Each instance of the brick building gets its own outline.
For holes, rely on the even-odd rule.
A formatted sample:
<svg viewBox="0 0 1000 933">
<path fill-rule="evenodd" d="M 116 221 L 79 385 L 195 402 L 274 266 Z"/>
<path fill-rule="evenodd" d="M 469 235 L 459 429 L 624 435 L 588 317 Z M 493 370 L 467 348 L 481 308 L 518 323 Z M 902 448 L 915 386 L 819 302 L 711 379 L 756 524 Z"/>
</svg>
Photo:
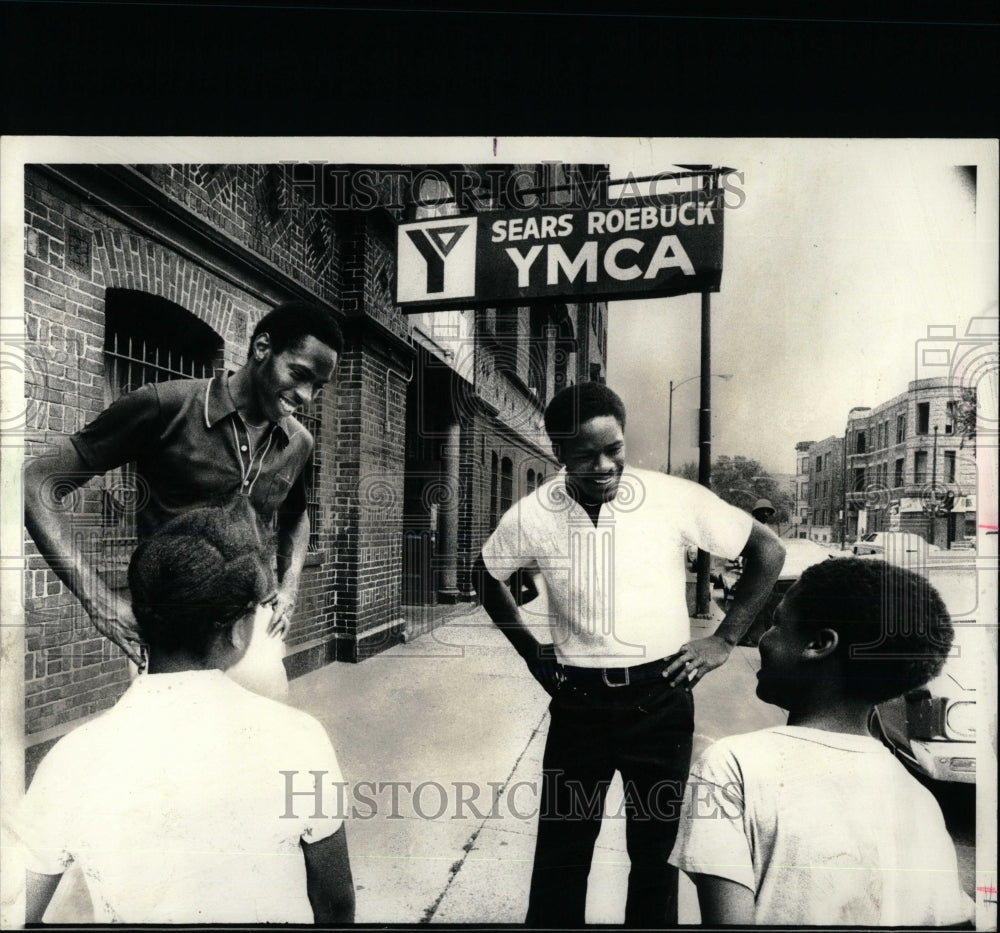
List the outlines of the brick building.
<svg viewBox="0 0 1000 933">
<path fill-rule="evenodd" d="M 952 379 L 944 377 L 912 381 L 906 392 L 874 408 L 865 410 L 848 421 L 847 440 L 848 534 L 892 530 L 913 532 L 944 549 L 976 538 L 975 523 L 977 473 L 974 444 L 964 433 L 960 416 L 962 390 Z M 949 506 L 929 515 L 927 506 L 935 501 Z"/>
<path fill-rule="evenodd" d="M 791 519 L 794 536 L 800 538 L 808 538 L 809 512 L 809 485 L 810 465 L 809 458 L 811 449 L 815 442 L 811 441 L 800 441 L 795 447 L 796 466 L 791 493 L 793 501 L 793 509 Z"/>
<path fill-rule="evenodd" d="M 808 493 L 809 511 L 808 536 L 813 540 L 824 543 L 839 542 L 841 537 L 841 520 L 843 505 L 843 437 L 829 437 L 812 444 L 808 454 Z"/>
<path fill-rule="evenodd" d="M 859 406 L 849 412 L 844 436 L 796 444 L 799 492 L 798 509 L 807 503 L 800 519 L 808 537 L 818 541 L 852 542 L 861 534 L 880 531 L 913 532 L 944 549 L 965 545 L 976 537 L 976 481 L 975 441 L 967 433 L 962 407 L 970 403 L 961 387 L 948 377 L 913 380 L 905 392 L 875 407 Z"/>
<path fill-rule="evenodd" d="M 280 300 L 305 297 L 333 310 L 345 331 L 346 345 L 332 384 L 302 418 L 318 442 L 308 482 L 312 535 L 295 618 L 288 636 L 286 664 L 291 677 L 335 660 L 360 661 L 407 637 L 407 606 L 474 599 L 468 568 L 502 509 L 557 468 L 540 424 L 545 401 L 562 385 L 606 376 L 606 306 L 597 302 L 403 316 L 395 305 L 395 242 L 397 222 L 414 216 L 411 193 L 403 187 L 377 189 L 364 210 L 316 206 L 296 199 L 294 169 L 285 165 L 29 165 L 25 180 L 25 270 L 27 456 L 41 456 L 55 437 L 78 430 L 117 396 L 148 381 L 196 376 L 242 365 L 255 321 Z M 129 681 L 121 651 L 102 637 L 25 537 L 26 725 L 29 762 L 80 720 L 112 705 Z M 121 588 L 134 541 L 134 502 L 140 491 L 128 467 L 91 483 L 58 505 L 70 511 L 75 534 L 111 587 Z M 519 168 L 518 176 L 552 184 L 565 178 L 551 166 Z M 495 204 L 485 199 L 472 207 L 487 211 Z M 582 167 L 585 178 L 595 177 L 597 167 Z"/>
</svg>

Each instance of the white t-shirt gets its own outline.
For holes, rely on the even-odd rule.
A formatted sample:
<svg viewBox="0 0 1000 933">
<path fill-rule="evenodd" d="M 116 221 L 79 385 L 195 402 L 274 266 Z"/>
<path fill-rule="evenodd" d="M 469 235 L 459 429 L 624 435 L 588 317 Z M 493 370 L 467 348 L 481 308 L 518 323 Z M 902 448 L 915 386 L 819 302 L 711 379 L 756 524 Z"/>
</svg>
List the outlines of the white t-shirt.
<svg viewBox="0 0 1000 933">
<path fill-rule="evenodd" d="M 961 923 L 973 917 L 974 904 L 960 887 L 955 850 L 937 802 L 875 738 L 784 725 L 718 740 L 692 768 L 671 863 L 687 872 L 713 875 L 737 882 L 754 892 L 756 924 L 892 926 L 935 926 Z"/>
<path fill-rule="evenodd" d="M 699 484 L 658 472 L 625 468 L 615 499 L 602 507 L 596 528 L 584 509 L 567 493 L 564 470 L 506 511 L 482 550 L 485 565 L 493 577 L 503 581 L 520 568 L 540 572 L 545 581 L 549 600 L 551 635 L 560 662 L 583 667 L 624 667 L 640 664 L 675 653 L 690 636 L 685 590 L 684 548 L 693 545 L 728 559 L 739 555 L 749 538 L 752 516 L 728 504 Z"/>
<path fill-rule="evenodd" d="M 113 709 L 66 735 L 43 759 L 12 827 L 25 845 L 29 870 L 57 875 L 75 860 L 86 877 L 97 922 L 144 923 L 209 923 L 313 922 L 300 841 L 314 842 L 333 834 L 341 825 L 336 784 L 343 781 L 333 748 L 322 724 L 305 713 L 249 692 L 216 670 L 139 676 Z M 288 797 L 284 771 L 293 771 L 291 791 L 313 791 L 316 785 L 310 771 L 323 771 L 319 813 L 313 794 Z"/>
</svg>

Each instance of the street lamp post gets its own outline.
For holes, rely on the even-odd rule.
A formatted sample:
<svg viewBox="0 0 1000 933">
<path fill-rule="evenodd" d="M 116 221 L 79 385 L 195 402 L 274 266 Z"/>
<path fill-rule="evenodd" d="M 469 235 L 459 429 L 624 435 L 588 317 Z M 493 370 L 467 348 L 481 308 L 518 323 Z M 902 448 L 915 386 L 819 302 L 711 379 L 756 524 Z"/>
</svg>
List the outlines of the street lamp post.
<svg viewBox="0 0 1000 933">
<path fill-rule="evenodd" d="M 672 461 L 671 457 L 672 453 L 672 398 L 674 390 L 687 383 L 701 378 L 700 374 L 681 381 L 675 384 L 671 379 L 669 386 L 668 423 L 668 443 L 667 466 L 667 474 L 671 472 Z M 732 374 L 710 374 L 711 377 L 722 379 L 726 381 L 732 379 Z"/>
<path fill-rule="evenodd" d="M 930 545 L 935 543 L 936 530 L 935 526 L 938 512 L 937 491 L 936 487 L 938 435 L 939 426 L 935 425 L 933 429 L 934 433 L 932 457 L 932 466 L 931 499 L 929 511 L 928 542 Z"/>
<path fill-rule="evenodd" d="M 841 551 L 846 550 L 846 535 L 848 516 L 847 470 L 847 437 L 848 433 L 846 429 L 843 441 L 842 464 L 841 476 L 842 484 L 841 539 Z"/>
</svg>

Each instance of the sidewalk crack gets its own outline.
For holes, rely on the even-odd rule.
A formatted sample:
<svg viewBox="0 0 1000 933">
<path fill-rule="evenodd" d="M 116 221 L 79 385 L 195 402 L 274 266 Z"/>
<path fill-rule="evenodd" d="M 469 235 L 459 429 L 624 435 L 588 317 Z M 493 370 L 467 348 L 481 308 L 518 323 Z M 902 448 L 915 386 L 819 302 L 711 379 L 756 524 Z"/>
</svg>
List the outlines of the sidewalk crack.
<svg viewBox="0 0 1000 933">
<path fill-rule="evenodd" d="M 478 837 L 484 828 L 489 817 L 485 817 L 462 847 L 463 853 L 461 857 L 453 863 L 449 871 L 449 877 L 443 889 L 431 905 L 425 909 L 419 923 L 429 923 L 434 916 L 452 884 L 464 865 Z M 496 791 L 498 797 L 505 791 L 510 784 L 512 778 L 528 749 L 540 734 L 540 729 L 548 713 L 547 708 L 536 724 L 526 744 L 516 759 L 501 788 Z"/>
</svg>

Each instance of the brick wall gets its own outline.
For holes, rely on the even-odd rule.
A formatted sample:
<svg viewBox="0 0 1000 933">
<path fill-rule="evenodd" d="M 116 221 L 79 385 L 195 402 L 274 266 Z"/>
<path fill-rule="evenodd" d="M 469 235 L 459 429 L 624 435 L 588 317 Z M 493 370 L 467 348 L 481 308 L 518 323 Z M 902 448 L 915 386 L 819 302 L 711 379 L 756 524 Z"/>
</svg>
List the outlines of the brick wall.
<svg viewBox="0 0 1000 933">
<path fill-rule="evenodd" d="M 341 264 L 343 278 L 341 302 L 347 319 L 345 329 L 350 349 L 341 365 L 343 382 L 338 388 L 335 417 L 330 420 L 329 429 L 336 432 L 340 447 L 351 454 L 336 464 L 332 493 L 341 518 L 334 541 L 334 569 L 330 582 L 335 595 L 338 660 L 358 661 L 401 641 L 403 630 L 401 612 L 402 525 L 405 466 L 406 381 L 413 372 L 414 350 L 401 339 L 409 327 L 393 305 L 390 229 L 383 217 L 367 215 L 347 217 L 343 229 Z"/>
<path fill-rule="evenodd" d="M 29 402 L 28 456 L 39 455 L 55 437 L 78 430 L 110 402 L 104 355 L 106 289 L 129 289 L 169 301 L 192 313 L 222 338 L 224 364 L 235 369 L 244 362 L 249 335 L 257 319 L 281 298 L 310 295 L 339 310 L 348 342 L 332 384 L 323 396 L 317 443 L 319 510 L 317 549 L 308 560 L 289 641 L 292 654 L 286 661 L 292 676 L 335 659 L 358 661 L 399 641 L 404 628 L 400 619 L 407 385 L 416 372 L 416 351 L 410 340 L 410 322 L 395 308 L 394 215 L 380 208 L 366 213 L 317 211 L 295 200 L 281 167 L 261 165 L 150 165 L 29 167 L 25 180 L 25 319 L 29 339 L 25 381 Z M 460 595 L 471 597 L 470 565 L 489 530 L 492 452 L 513 461 L 513 499 L 524 494 L 527 469 L 552 476 L 555 470 L 541 423 L 541 404 L 528 390 L 530 309 L 521 307 L 494 318 L 516 352 L 498 361 L 502 340 L 475 346 L 472 396 L 451 399 L 459 425 L 458 584 Z M 26 539 L 25 595 L 28 627 L 25 666 L 28 740 L 36 760 L 48 737 L 79 718 L 110 706 L 128 683 L 122 652 L 97 634 L 88 618 Z M 114 586 L 124 583 L 120 569 L 128 554 L 107 552 L 100 532 L 101 492 L 97 481 L 66 501 L 75 530 L 99 547 L 99 561 Z M 595 356 L 587 316 L 577 314 L 578 366 Z M 546 395 L 552 395 L 555 352 L 549 336 Z"/>
<path fill-rule="evenodd" d="M 138 172 L 175 201 L 211 223 L 229 236 L 273 263 L 284 273 L 319 297 L 335 303 L 338 293 L 337 232 L 330 214 L 312 209 L 292 196 L 290 180 L 285 167 L 278 165 L 143 165 L 134 167 Z"/>
<path fill-rule="evenodd" d="M 249 270 L 247 289 L 165 245 L 156 235 L 137 229 L 40 169 L 27 169 L 25 191 L 25 252 L 26 394 L 29 400 L 26 456 L 41 456 L 57 437 L 78 430 L 110 402 L 104 355 L 106 289 L 128 289 L 166 299 L 196 315 L 224 340 L 224 364 L 233 370 L 243 363 L 251 329 L 270 306 L 255 295 Z M 68 723 L 111 706 L 129 683 L 122 651 L 98 634 L 75 598 L 60 583 L 26 535 L 25 607 L 27 628 L 25 665 L 27 733 L 40 739 Z M 336 288 L 334 263 L 325 264 L 326 279 L 319 283 L 306 247 L 308 231 L 293 218 L 273 242 L 262 235 L 263 225 L 247 204 L 261 167 L 229 168 L 232 192 L 214 200 L 198 189 L 182 167 L 147 167 L 144 173 L 189 208 L 205 214 L 228 233 L 262 249 L 270 259 L 329 298 Z M 327 585 L 336 568 L 325 564 L 323 550 L 307 568 L 289 641 L 293 647 L 331 638 L 338 591 Z M 75 533 L 111 586 L 121 586 L 127 553 L 108 550 L 100 524 L 102 480 L 96 480 L 64 502 Z M 321 492 L 329 487 L 341 444 L 335 432 L 326 430 L 318 447 Z M 324 521 L 330 524 L 320 539 L 328 548 L 337 535 L 336 500 L 324 504 Z M 311 666 L 329 659 L 323 651 L 308 661 Z"/>
</svg>

